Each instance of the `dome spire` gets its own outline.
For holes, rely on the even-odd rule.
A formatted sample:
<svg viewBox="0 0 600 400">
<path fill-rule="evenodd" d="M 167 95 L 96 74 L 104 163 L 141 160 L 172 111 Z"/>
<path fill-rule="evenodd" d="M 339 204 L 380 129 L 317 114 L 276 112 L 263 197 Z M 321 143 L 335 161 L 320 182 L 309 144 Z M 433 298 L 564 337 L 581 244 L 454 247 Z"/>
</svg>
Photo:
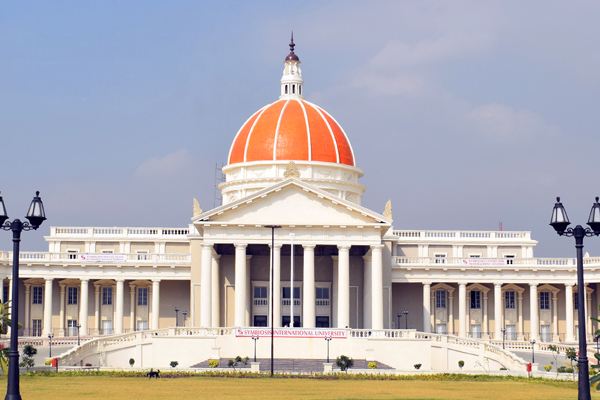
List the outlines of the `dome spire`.
<svg viewBox="0 0 600 400">
<path fill-rule="evenodd" d="M 293 30 L 291 36 L 291 41 L 289 45 L 290 51 L 284 62 L 285 67 L 284 68 L 283 75 L 281 79 L 281 92 L 280 99 L 288 99 L 292 98 L 299 99 L 305 99 L 302 95 L 303 87 L 303 80 L 300 67 L 300 61 L 298 57 L 294 52 L 295 44 L 293 40 Z"/>
</svg>

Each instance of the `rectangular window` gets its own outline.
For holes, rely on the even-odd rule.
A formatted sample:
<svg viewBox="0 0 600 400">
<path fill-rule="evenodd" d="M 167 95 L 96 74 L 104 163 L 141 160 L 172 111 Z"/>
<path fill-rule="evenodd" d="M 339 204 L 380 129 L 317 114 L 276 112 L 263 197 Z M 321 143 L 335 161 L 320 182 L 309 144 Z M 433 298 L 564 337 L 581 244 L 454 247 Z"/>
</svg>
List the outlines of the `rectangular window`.
<svg viewBox="0 0 600 400">
<path fill-rule="evenodd" d="M 540 292 L 540 310 L 550 310 L 550 292 Z"/>
<path fill-rule="evenodd" d="M 43 299 L 42 301 L 43 295 L 43 288 L 40 286 L 35 286 L 33 287 L 32 296 L 32 304 L 36 304 L 40 305 L 43 304 Z"/>
<path fill-rule="evenodd" d="M 481 337 L 481 325 L 471 325 L 471 337 L 480 339 Z M 471 293 L 473 293 L 472 291 Z"/>
<path fill-rule="evenodd" d="M 506 330 L 505 334 L 506 336 L 506 340 L 517 340 L 516 325 L 506 325 Z"/>
<path fill-rule="evenodd" d="M 79 257 L 77 256 L 78 250 L 67 250 L 68 255 L 68 259 L 76 259 Z"/>
<path fill-rule="evenodd" d="M 541 325 L 540 328 L 540 338 L 542 342 L 550 342 L 552 341 L 551 328 L 550 330 L 551 326 L 549 325 Z"/>
<path fill-rule="evenodd" d="M 515 255 L 505 255 L 504 257 L 507 259 L 506 262 L 508 265 L 512 265 L 514 262 Z"/>
<path fill-rule="evenodd" d="M 137 321 L 137 330 L 140 331 L 148 330 L 148 321 Z"/>
<path fill-rule="evenodd" d="M 4 302 L 6 302 L 11 299 L 7 298 L 9 297 L 9 286 L 7 285 L 5 286 L 3 286 L 3 298 Z"/>
<path fill-rule="evenodd" d="M 112 305 L 112 287 L 102 287 L 102 305 Z"/>
<path fill-rule="evenodd" d="M 446 254 L 435 254 L 435 263 L 446 263 Z"/>
<path fill-rule="evenodd" d="M 32 336 L 38 336 L 38 337 L 42 335 L 42 320 L 40 319 L 33 319 L 32 322 Z"/>
<path fill-rule="evenodd" d="M 437 290 L 436 293 L 436 308 L 439 309 L 445 309 L 446 307 L 446 291 L 444 290 Z"/>
<path fill-rule="evenodd" d="M 481 254 L 470 254 L 469 257 L 472 258 L 481 258 Z"/>
<path fill-rule="evenodd" d="M 481 292 L 479 291 L 471 291 L 471 309 L 481 309 Z"/>
<path fill-rule="evenodd" d="M 329 288 L 316 288 L 316 299 L 329 299 Z"/>
<path fill-rule="evenodd" d="M 70 305 L 77 305 L 78 303 L 78 288 L 76 287 L 68 287 L 67 290 L 68 290 L 67 295 L 67 304 Z"/>
<path fill-rule="evenodd" d="M 574 310 L 578 310 L 578 293 L 576 292 L 574 293 L 573 294 L 573 298 Z M 577 335 L 576 337 L 578 337 Z"/>
<path fill-rule="evenodd" d="M 515 292 L 513 291 L 506 291 L 505 294 L 505 309 L 515 309 Z"/>
<path fill-rule="evenodd" d="M 102 320 L 102 326 L 101 330 L 102 330 L 101 334 L 105 335 L 114 333 L 113 332 L 112 327 L 112 321 L 110 320 Z M 108 288 L 111 289 L 113 288 Z"/>
<path fill-rule="evenodd" d="M 316 316 L 316 328 L 329 328 L 329 317 L 327 316 Z"/>
<path fill-rule="evenodd" d="M 67 336 L 69 336 L 73 337 L 77 335 L 77 320 L 68 320 L 67 323 Z"/>
<path fill-rule="evenodd" d="M 255 315 L 254 318 L 254 325 L 252 326 L 259 327 L 266 327 L 268 322 L 268 319 L 266 315 Z"/>
<path fill-rule="evenodd" d="M 147 250 L 138 250 L 136 251 L 137 255 L 137 259 L 140 260 L 149 260 L 149 251 Z"/>
<path fill-rule="evenodd" d="M 137 305 L 140 306 L 147 306 L 148 304 L 148 288 L 138 288 L 138 296 Z"/>
<path fill-rule="evenodd" d="M 113 254 L 114 252 L 114 250 L 109 249 L 105 249 L 101 251 L 104 254 Z"/>
<path fill-rule="evenodd" d="M 254 289 L 254 298 L 257 299 L 266 299 L 267 297 L 267 287 L 257 286 L 255 286 Z"/>
</svg>

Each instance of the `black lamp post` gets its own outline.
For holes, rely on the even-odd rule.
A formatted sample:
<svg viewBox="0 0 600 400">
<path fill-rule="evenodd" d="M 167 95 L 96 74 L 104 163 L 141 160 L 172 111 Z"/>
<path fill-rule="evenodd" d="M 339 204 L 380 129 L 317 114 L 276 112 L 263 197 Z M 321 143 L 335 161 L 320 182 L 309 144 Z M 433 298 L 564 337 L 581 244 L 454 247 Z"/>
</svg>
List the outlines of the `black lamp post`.
<svg viewBox="0 0 600 400">
<path fill-rule="evenodd" d="M 570 224 L 566 211 L 560 201 L 560 197 L 557 197 L 557 202 L 554 206 L 550 224 L 560 236 L 571 236 L 575 238 L 576 245 L 577 267 L 577 284 L 579 289 L 577 293 L 578 313 L 578 320 L 581 321 L 586 321 L 585 310 L 585 287 L 583 265 L 583 239 L 587 236 L 596 236 L 600 235 L 600 208 L 599 197 L 595 197 L 595 202 L 591 209 L 587 224 L 590 228 L 583 228 L 580 224 L 573 228 L 567 228 Z M 579 375 L 578 384 L 578 399 L 583 400 L 589 400 L 591 397 L 590 392 L 586 337 L 585 322 L 580 322 L 579 337 L 579 347 L 578 370 Z"/>
<path fill-rule="evenodd" d="M 80 330 L 81 326 L 82 325 L 78 324 L 74 326 L 77 328 L 77 346 L 80 346 Z"/>
<path fill-rule="evenodd" d="M 397 329 L 400 329 L 400 319 L 402 315 L 399 313 L 397 315 L 398 320 Z"/>
<path fill-rule="evenodd" d="M 329 343 L 332 339 L 332 336 L 327 337 L 326 335 L 325 339 L 327 343 L 327 363 L 331 362 L 330 361 L 329 356 Z"/>
<path fill-rule="evenodd" d="M 404 310 L 403 312 L 405 316 L 405 329 L 408 329 L 408 314 L 409 314 L 408 310 Z"/>
<path fill-rule="evenodd" d="M 254 342 L 254 361 L 256 364 L 256 344 L 258 339 L 259 341 L 259 335 L 252 335 L 252 339 Z"/>
<path fill-rule="evenodd" d="M 184 319 L 183 324 L 184 328 L 186 325 L 186 318 L 188 313 L 187 311 L 183 311 L 182 314 Z"/>
<path fill-rule="evenodd" d="M 282 227 L 278 225 L 265 225 L 265 228 L 271 229 L 272 242 L 271 245 L 271 308 L 271 369 L 271 378 L 274 374 L 274 304 L 273 300 L 274 296 L 274 237 L 274 230 Z M 293 287 L 292 289 L 292 304 L 293 302 Z"/>
<path fill-rule="evenodd" d="M 179 307 L 175 307 L 176 317 L 176 328 L 178 325 L 178 313 L 180 310 L 180 308 Z"/>
<path fill-rule="evenodd" d="M 535 339 L 531 341 L 532 349 L 532 364 L 536 363 L 535 362 L 535 346 L 536 342 Z"/>
<path fill-rule="evenodd" d="M 5 400 L 21 400 L 19 384 L 19 364 L 18 341 L 18 307 L 19 259 L 20 239 L 22 231 L 37 230 L 46 218 L 44 208 L 38 191 L 32 201 L 26 216 L 29 222 L 22 222 L 18 219 L 14 219 L 12 222 L 7 221 L 8 217 L 3 199 L 0 195 L 0 228 L 4 230 L 9 230 L 13 232 L 13 258 L 12 281 L 11 318 L 11 330 L 9 360 L 9 367 L 7 385 L 7 392 Z"/>
<path fill-rule="evenodd" d="M 52 358 L 51 349 L 52 343 L 52 339 L 54 336 L 54 334 L 52 333 L 50 334 L 48 334 L 49 342 L 49 358 Z"/>
<path fill-rule="evenodd" d="M 505 337 L 506 329 L 505 328 L 501 329 L 501 330 L 503 337 L 503 343 L 502 341 L 503 347 L 503 351 L 505 348 Z"/>
</svg>

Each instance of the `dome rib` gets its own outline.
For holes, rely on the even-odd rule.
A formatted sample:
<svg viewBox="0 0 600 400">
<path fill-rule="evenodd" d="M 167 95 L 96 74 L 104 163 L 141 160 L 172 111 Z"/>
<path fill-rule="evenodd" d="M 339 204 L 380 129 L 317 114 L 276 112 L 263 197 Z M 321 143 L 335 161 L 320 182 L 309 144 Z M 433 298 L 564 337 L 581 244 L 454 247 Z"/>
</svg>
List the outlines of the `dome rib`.
<svg viewBox="0 0 600 400">
<path fill-rule="evenodd" d="M 298 101 L 299 104 L 302 109 L 305 121 L 307 133 L 308 154 L 308 161 L 312 161 L 311 137 L 310 126 L 304 103 L 303 101 Z"/>
<path fill-rule="evenodd" d="M 273 146 L 273 160 L 277 160 L 277 145 L 279 133 L 280 128 L 282 119 L 290 100 L 288 99 L 285 103 L 281 111 L 278 119 L 276 128 L 275 132 L 275 136 Z"/>
<path fill-rule="evenodd" d="M 261 113 L 268 107 L 268 105 L 256 111 L 250 118 L 249 117 L 246 121 L 238 131 L 231 146 L 228 159 L 230 164 L 238 162 L 245 162 L 246 149 L 247 139 Z M 243 132 L 250 122 L 252 121 L 252 124 L 248 132 Z M 234 160 L 234 156 L 236 158 L 242 158 L 239 160 Z M 245 135 L 244 140 L 240 137 Z M 256 119 L 254 121 L 251 120 Z"/>
<path fill-rule="evenodd" d="M 324 116 L 319 107 L 307 102 L 307 104 L 311 105 L 318 113 L 321 117 L 325 123 L 331 135 L 334 144 L 336 155 L 336 163 L 340 163 L 339 149 L 338 148 L 337 141 L 330 125 L 326 118 Z"/>
<path fill-rule="evenodd" d="M 315 107 L 319 108 L 325 116 L 333 122 L 331 125 L 335 127 L 334 135 L 336 136 L 336 141 L 343 149 L 339 149 L 340 159 L 340 163 L 355 165 L 355 161 L 353 149 L 349 140 L 344 130 L 334 117 L 325 110 L 315 104 Z M 338 139 L 338 128 L 341 134 Z M 344 153 L 349 152 L 349 155 Z M 343 159 L 348 158 L 347 161 Z M 347 149 L 343 148 L 347 146 Z"/>
</svg>

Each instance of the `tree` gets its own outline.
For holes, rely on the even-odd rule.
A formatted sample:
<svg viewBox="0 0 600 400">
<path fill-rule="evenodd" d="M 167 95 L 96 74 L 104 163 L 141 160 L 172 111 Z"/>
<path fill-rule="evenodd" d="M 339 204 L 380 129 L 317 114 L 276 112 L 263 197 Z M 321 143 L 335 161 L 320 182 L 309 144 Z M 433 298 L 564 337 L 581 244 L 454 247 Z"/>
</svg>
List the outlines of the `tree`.
<svg viewBox="0 0 600 400">
<path fill-rule="evenodd" d="M 600 369 L 600 358 L 600 354 L 595 352 L 594 356 L 598 362 L 596 365 L 591 365 L 592 370 L 596 370 Z M 600 379 L 600 374 L 597 374 L 590 379 L 590 384 L 592 384 L 597 383 Z M 595 334 L 597 341 L 600 336 L 600 330 L 596 330 Z M 600 320 L 592 317 L 592 320 L 600 323 Z M 600 386 L 598 383 L 596 386 L 596 390 L 600 390 Z M 600 305 L 599 308 L 600 310 Z"/>
<path fill-rule="evenodd" d="M 554 357 L 554 362 L 551 364 L 554 364 L 554 368 L 556 368 L 556 378 L 558 378 L 558 356 L 560 353 L 560 349 L 554 344 L 549 344 L 548 347 L 548 351 L 549 349 L 552 353 L 552 357 Z"/>
<path fill-rule="evenodd" d="M 239 364 L 241 369 L 241 365 L 247 365 L 249 360 L 249 357 L 241 358 L 239 355 L 234 358 L 236 359 L 230 359 L 228 362 L 228 367 L 235 369 Z"/>
<path fill-rule="evenodd" d="M 336 358 L 336 365 L 342 370 L 340 371 L 344 371 L 347 373 L 349 368 L 353 367 L 354 363 L 353 359 L 344 355 L 342 355 Z"/>
<path fill-rule="evenodd" d="M 28 372 L 30 368 L 35 366 L 35 361 L 34 357 L 37 353 L 37 349 L 32 345 L 28 344 L 24 346 L 23 351 L 22 361 L 20 364 L 21 367 L 26 367 Z"/>
<path fill-rule="evenodd" d="M 573 361 L 575 361 L 578 357 L 577 350 L 573 347 L 571 347 L 565 350 L 565 357 L 569 360 L 571 367 L 573 371 L 573 380 L 575 377 L 575 369 L 573 366 Z"/>
<path fill-rule="evenodd" d="M 134 367 L 133 366 L 135 362 L 135 361 L 132 357 L 131 359 L 130 357 L 129 362 L 130 367 Z"/>
<path fill-rule="evenodd" d="M 11 326 L 10 301 L 3 303 L 0 302 L 0 334 L 6 334 L 5 326 Z M 5 348 L 0 351 L 0 367 L 5 375 L 8 373 L 8 353 L 9 349 Z M 23 327 L 19 322 L 18 327 L 19 328 Z"/>
</svg>

